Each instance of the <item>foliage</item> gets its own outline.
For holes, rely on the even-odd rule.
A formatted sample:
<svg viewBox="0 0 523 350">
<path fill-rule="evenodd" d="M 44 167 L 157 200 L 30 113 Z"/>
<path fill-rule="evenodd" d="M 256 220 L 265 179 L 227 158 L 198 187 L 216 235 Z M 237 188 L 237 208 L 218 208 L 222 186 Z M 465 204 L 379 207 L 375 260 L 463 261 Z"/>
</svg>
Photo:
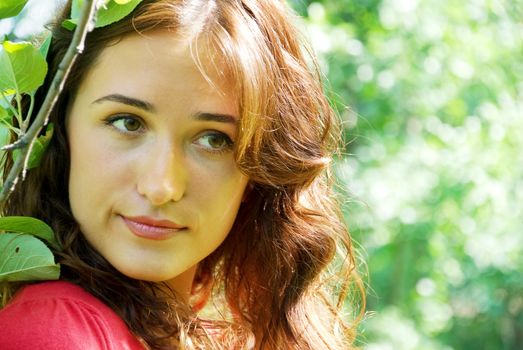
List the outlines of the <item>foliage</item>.
<svg viewBox="0 0 523 350">
<path fill-rule="evenodd" d="M 105 4 L 100 9 L 97 14 L 96 23 L 95 27 L 103 27 L 115 22 L 131 13 L 133 10 L 142 0 L 105 0 Z M 73 30 L 76 26 L 80 17 L 83 0 L 73 0 L 72 3 L 71 18 L 67 20 L 63 23 L 64 27 Z"/>
<path fill-rule="evenodd" d="M 0 19 L 3 18 L 7 18 L 15 16 L 19 14 L 27 3 L 27 0 L 3 0 L 0 4 Z"/>
<path fill-rule="evenodd" d="M 54 257 L 50 250 L 37 237 L 45 241 L 56 249 L 58 249 L 58 245 L 54 238 L 54 234 L 51 228 L 41 221 L 33 218 L 25 217 L 0 217 L 0 230 L 4 231 L 0 236 L 0 281 L 17 281 L 58 279 L 60 271 L 59 265 L 54 263 Z"/>
<path fill-rule="evenodd" d="M 327 77 L 334 105 L 338 108 L 345 124 L 348 156 L 338 162 L 337 171 L 344 192 L 349 197 L 344 213 L 353 235 L 360 245 L 368 268 L 368 316 L 361 327 L 363 349 L 523 349 L 523 280 L 520 276 L 523 265 L 523 156 L 522 119 L 523 101 L 523 3 L 518 1 L 382 0 L 342 0 L 290 1 L 299 13 L 307 18 L 305 32 L 311 39 Z"/>
<path fill-rule="evenodd" d="M 0 93 L 2 97 L 0 107 L 2 147 L 10 142 L 10 133 L 16 134 L 20 138 L 26 134 L 33 109 L 35 92 L 42 85 L 47 73 L 47 64 L 45 58 L 49 40 L 45 40 L 42 50 L 28 42 L 12 42 L 5 39 L 0 52 Z M 15 281 L 57 279 L 60 273 L 60 266 L 54 263 L 54 257 L 51 251 L 40 239 L 45 241 L 58 250 L 53 231 L 44 223 L 36 219 L 27 217 L 0 217 L 0 281 Z M 30 168 L 36 166 L 42 153 L 52 134 L 52 126 L 50 132 L 35 139 L 32 146 L 25 168 Z M 22 9 L 27 1 L 10 1 L 2 5 L 0 17 L 7 17 L 17 15 Z M 28 112 L 24 115 L 21 102 L 24 96 L 28 96 L 30 100 L 30 106 Z M 23 156 L 20 150 L 16 148 L 13 155 L 14 159 Z"/>
</svg>

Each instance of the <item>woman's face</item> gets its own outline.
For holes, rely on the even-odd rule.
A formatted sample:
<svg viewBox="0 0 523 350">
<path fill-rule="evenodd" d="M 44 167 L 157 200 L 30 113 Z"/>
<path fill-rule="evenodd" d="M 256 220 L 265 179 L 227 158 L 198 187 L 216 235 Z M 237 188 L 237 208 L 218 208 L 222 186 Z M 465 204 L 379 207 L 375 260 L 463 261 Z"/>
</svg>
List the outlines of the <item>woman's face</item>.
<svg viewBox="0 0 523 350">
<path fill-rule="evenodd" d="M 217 248 L 227 236 L 236 217 L 248 180 L 238 169 L 233 152 L 233 144 L 238 135 L 238 102 L 230 95 L 231 89 L 223 80 L 210 75 L 212 81 L 222 83 L 212 87 L 198 69 L 188 50 L 188 45 L 164 31 L 145 36 L 132 35 L 113 46 L 106 48 L 80 85 L 76 97 L 69 110 L 66 123 L 71 155 L 69 197 L 73 213 L 88 241 L 118 270 L 129 277 L 151 281 L 167 281 L 178 291 L 186 293 L 190 287 L 196 264 Z"/>
</svg>

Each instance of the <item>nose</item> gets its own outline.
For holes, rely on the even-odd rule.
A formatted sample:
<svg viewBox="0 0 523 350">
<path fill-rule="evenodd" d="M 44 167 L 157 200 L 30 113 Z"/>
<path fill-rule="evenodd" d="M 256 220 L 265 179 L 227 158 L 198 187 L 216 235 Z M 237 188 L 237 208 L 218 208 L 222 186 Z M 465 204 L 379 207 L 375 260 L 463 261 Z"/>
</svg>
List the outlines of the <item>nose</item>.
<svg viewBox="0 0 523 350">
<path fill-rule="evenodd" d="M 146 159 L 142 164 L 138 164 L 140 174 L 137 186 L 138 193 L 146 198 L 154 206 L 161 206 L 171 201 L 177 202 L 184 196 L 186 188 L 187 172 L 184 164 L 182 152 L 175 152 L 174 148 L 168 143 L 163 145 L 159 145 L 150 150 L 150 153 L 146 155 Z"/>
</svg>

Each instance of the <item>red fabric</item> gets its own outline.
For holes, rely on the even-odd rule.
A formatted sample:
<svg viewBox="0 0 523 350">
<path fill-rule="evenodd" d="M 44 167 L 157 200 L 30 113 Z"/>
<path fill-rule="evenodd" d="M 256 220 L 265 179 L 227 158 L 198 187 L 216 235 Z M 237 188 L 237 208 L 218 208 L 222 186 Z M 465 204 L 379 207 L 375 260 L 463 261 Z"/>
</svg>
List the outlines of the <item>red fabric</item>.
<svg viewBox="0 0 523 350">
<path fill-rule="evenodd" d="M 39 349 L 54 350 L 69 350 L 73 349 L 92 350 L 144 350 L 145 348 L 130 332 L 121 318 L 105 304 L 78 286 L 65 281 L 41 282 L 24 287 L 5 308 L 0 310 L 0 350 L 35 350 Z"/>
</svg>

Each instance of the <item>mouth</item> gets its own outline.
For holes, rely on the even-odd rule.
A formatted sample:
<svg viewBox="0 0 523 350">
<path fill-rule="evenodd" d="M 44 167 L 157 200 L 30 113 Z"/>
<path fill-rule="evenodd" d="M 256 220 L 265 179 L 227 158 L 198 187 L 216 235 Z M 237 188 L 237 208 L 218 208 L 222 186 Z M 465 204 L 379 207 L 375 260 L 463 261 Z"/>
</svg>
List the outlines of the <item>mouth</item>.
<svg viewBox="0 0 523 350">
<path fill-rule="evenodd" d="M 152 240 L 165 240 L 171 238 L 179 232 L 187 229 L 187 227 L 178 224 L 169 220 L 158 219 L 150 217 L 142 216 L 131 217 L 121 216 L 122 219 L 132 233 L 139 237 Z"/>
</svg>

